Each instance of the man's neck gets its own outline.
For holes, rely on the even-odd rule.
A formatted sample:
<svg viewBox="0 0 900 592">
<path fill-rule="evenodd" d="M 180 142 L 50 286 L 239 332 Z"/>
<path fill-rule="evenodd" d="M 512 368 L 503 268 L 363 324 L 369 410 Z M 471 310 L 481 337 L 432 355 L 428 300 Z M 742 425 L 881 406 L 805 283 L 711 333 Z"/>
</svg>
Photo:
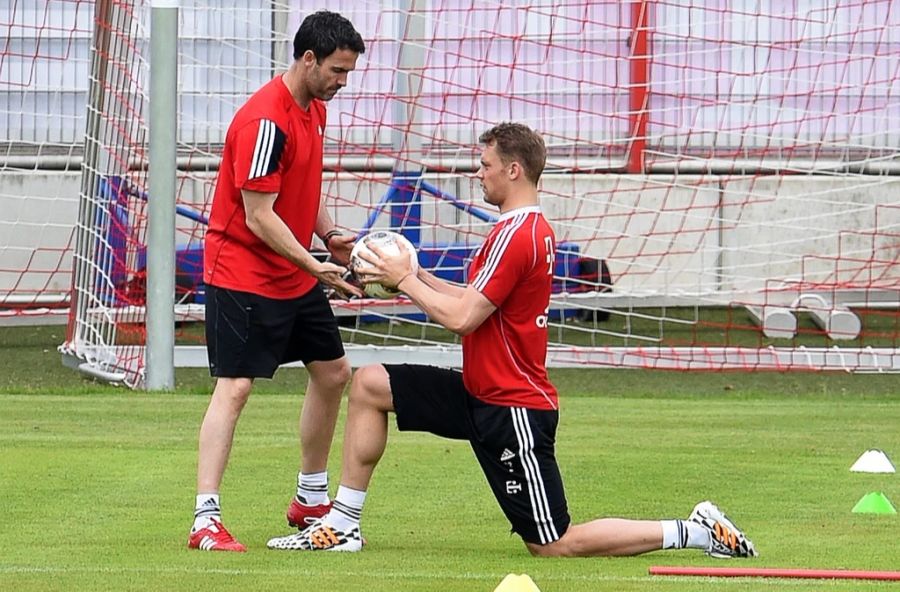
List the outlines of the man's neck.
<svg viewBox="0 0 900 592">
<path fill-rule="evenodd" d="M 514 189 L 504 202 L 499 206 L 500 214 L 502 215 L 508 212 L 525 207 L 538 206 L 539 202 L 537 190 L 529 186 L 527 189 L 519 190 Z"/>
<path fill-rule="evenodd" d="M 295 60 L 291 65 L 287 72 L 282 75 L 282 80 L 294 99 L 295 103 L 304 110 L 308 110 L 312 98 L 305 90 L 305 86 L 299 62 Z"/>
</svg>

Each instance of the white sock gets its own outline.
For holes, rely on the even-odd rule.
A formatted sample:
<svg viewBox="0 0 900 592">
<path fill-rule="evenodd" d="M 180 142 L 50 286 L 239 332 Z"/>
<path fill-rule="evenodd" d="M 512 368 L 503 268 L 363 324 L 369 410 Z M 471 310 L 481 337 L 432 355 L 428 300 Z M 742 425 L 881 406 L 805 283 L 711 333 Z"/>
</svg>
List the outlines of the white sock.
<svg viewBox="0 0 900 592">
<path fill-rule="evenodd" d="M 687 541 L 686 548 L 706 549 L 709 547 L 711 540 L 711 533 L 707 528 L 695 522 L 689 521 L 683 521 L 683 524 L 687 531 Z"/>
<path fill-rule="evenodd" d="M 362 510 L 366 496 L 366 491 L 355 490 L 341 485 L 339 487 L 331 510 L 325 519 L 325 523 L 338 530 L 346 531 L 359 526 Z"/>
<path fill-rule="evenodd" d="M 660 522 L 663 530 L 663 542 L 662 549 L 671 549 L 694 548 L 707 549 L 710 541 L 710 534 L 708 530 L 701 525 L 694 522 L 683 520 L 665 520 Z"/>
<path fill-rule="evenodd" d="M 204 493 L 196 495 L 194 518 L 195 516 L 192 532 L 195 532 L 210 525 L 213 519 L 221 521 L 221 512 L 219 494 L 215 493 Z"/>
<path fill-rule="evenodd" d="M 297 491 L 296 496 L 298 501 L 305 505 L 312 506 L 329 503 L 327 471 L 312 473 L 307 473 L 299 472 L 297 482 Z"/>
</svg>

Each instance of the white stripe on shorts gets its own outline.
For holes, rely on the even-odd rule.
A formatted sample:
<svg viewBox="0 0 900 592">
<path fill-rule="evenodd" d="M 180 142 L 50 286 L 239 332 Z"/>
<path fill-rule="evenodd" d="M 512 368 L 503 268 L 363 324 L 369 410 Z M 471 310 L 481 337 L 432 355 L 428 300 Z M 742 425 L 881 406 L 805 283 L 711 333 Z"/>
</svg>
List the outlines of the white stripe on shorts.
<svg viewBox="0 0 900 592">
<path fill-rule="evenodd" d="M 528 419 L 527 408 L 511 408 L 513 423 L 519 447 L 519 453 L 525 473 L 532 508 L 532 512 L 540 539 L 541 544 L 552 543 L 560 538 L 553 522 L 551 512 L 538 462 L 534 450 L 534 439 Z"/>
</svg>

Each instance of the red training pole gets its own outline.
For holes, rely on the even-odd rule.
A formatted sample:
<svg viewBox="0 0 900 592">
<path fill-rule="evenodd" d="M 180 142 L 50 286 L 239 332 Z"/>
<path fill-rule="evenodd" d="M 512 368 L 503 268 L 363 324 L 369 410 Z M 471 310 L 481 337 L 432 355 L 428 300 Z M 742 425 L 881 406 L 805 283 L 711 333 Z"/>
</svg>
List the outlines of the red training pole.
<svg viewBox="0 0 900 592">
<path fill-rule="evenodd" d="M 651 566 L 649 570 L 649 575 L 688 576 L 725 577 L 759 577 L 782 578 L 830 579 L 900 581 L 900 571 L 833 570 L 823 569 L 781 568 L 715 568 L 693 567 Z"/>
<path fill-rule="evenodd" d="M 634 0 L 631 5 L 631 31 L 629 97 L 629 118 L 631 139 L 626 169 L 628 173 L 639 174 L 644 172 L 647 122 L 649 118 L 649 79 L 650 67 L 649 44 L 649 22 L 650 0 Z"/>
</svg>

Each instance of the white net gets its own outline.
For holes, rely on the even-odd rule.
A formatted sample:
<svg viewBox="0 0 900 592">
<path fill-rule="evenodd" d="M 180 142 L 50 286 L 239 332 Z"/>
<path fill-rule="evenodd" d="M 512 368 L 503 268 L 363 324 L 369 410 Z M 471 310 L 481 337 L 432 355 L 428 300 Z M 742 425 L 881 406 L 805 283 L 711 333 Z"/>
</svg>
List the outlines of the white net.
<svg viewBox="0 0 900 592">
<path fill-rule="evenodd" d="M 386 227 L 404 232 L 418 247 L 422 264 L 451 279 L 464 280 L 466 260 L 485 235 L 494 212 L 483 204 L 472 174 L 477 166 L 478 134 L 501 120 L 522 121 L 543 133 L 551 153 L 542 183 L 542 205 L 561 242 L 550 336 L 552 364 L 695 368 L 897 370 L 900 294 L 900 14 L 889 0 L 816 2 L 567 2 L 539 3 L 457 0 L 393 3 L 337 0 L 328 6 L 350 18 L 368 44 L 348 85 L 329 105 L 324 192 L 336 222 L 350 232 Z M 67 351 L 135 384 L 142 365 L 146 199 L 146 140 L 149 1 L 96 2 L 98 27 L 87 27 L 80 12 L 68 33 L 81 57 L 86 37 L 95 36 L 91 87 L 71 90 L 90 99 L 86 118 L 71 116 L 85 128 L 73 319 Z M 224 134 L 231 117 L 246 97 L 289 63 L 291 39 L 301 19 L 318 5 L 237 1 L 181 2 L 179 52 L 179 115 L 178 320 L 202 320 L 202 288 L 199 278 L 203 234 Z M 335 303 L 348 346 L 359 346 L 359 360 L 414 356 L 422 360 L 457 360 L 456 339 L 400 301 Z M 185 321 L 179 342 L 202 346 L 202 330 Z M 42 156 L 57 140 L 31 142 L 24 134 L 18 144 Z M 82 9 L 80 2 L 49 2 L 45 11 Z M 63 245 L 58 270 L 71 252 Z M 13 9 L 9 22 L 25 18 Z M 35 167 L 29 179 L 46 174 Z"/>
</svg>

